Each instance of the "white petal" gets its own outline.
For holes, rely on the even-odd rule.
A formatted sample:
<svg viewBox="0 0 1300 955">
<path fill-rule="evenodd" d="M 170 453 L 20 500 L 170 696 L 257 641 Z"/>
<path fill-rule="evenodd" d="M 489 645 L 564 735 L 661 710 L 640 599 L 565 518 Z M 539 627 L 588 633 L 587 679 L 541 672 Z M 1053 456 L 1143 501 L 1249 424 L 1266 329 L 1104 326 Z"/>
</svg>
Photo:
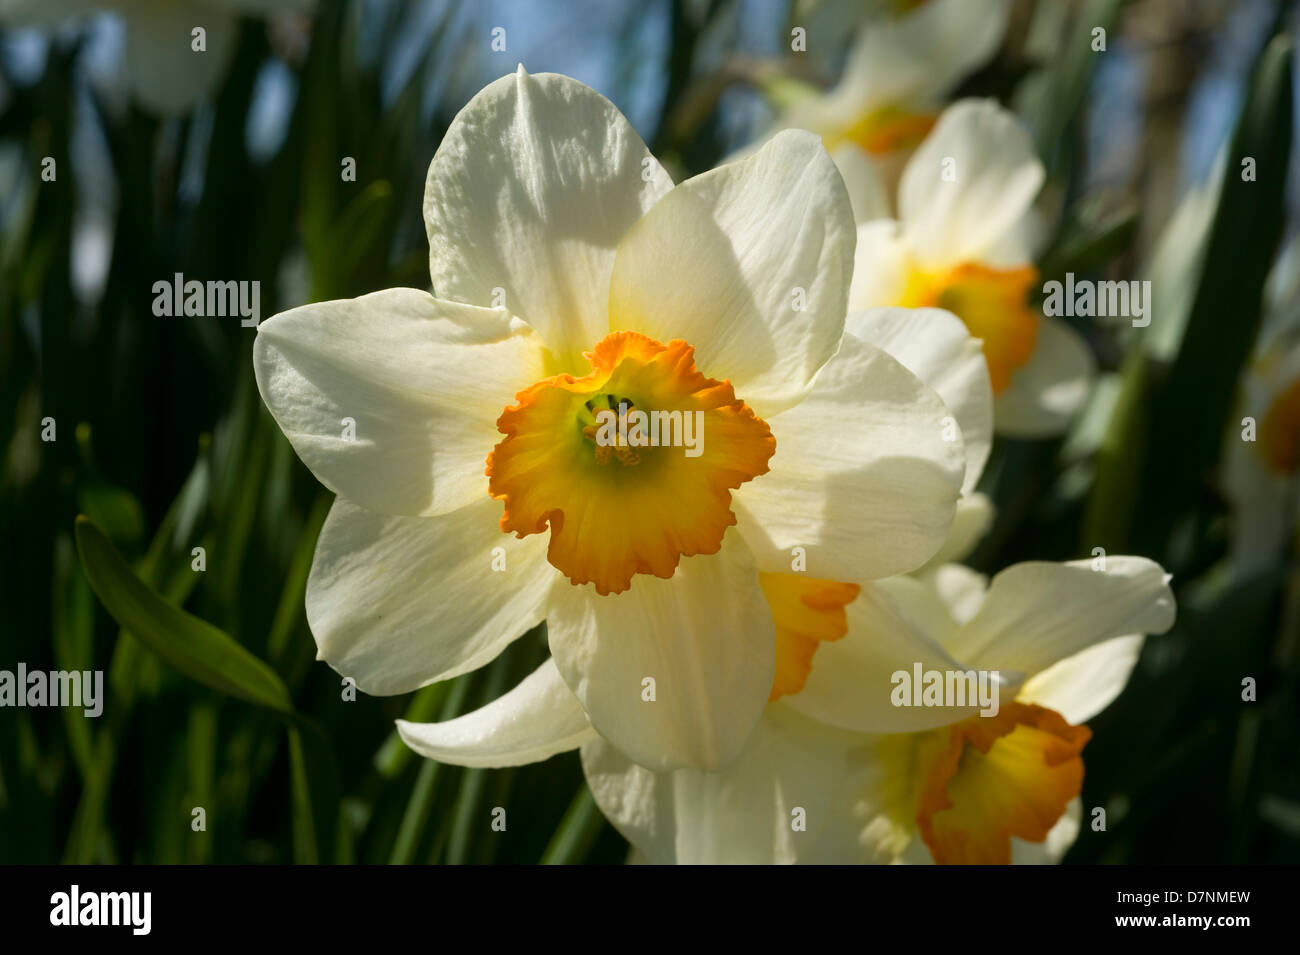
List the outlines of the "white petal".
<svg viewBox="0 0 1300 955">
<path fill-rule="evenodd" d="M 548 659 L 511 691 L 479 709 L 454 719 L 438 723 L 413 723 L 402 720 L 396 721 L 398 732 L 407 745 L 421 755 L 444 763 L 470 767 L 507 767 L 542 761 L 558 753 L 571 750 L 598 738 L 576 698 L 564 682 L 552 660 Z"/>
<path fill-rule="evenodd" d="M 620 245 L 611 284 L 610 321 L 614 327 L 639 331 L 662 342 L 680 338 L 695 346 L 697 366 L 708 376 L 729 379 L 738 396 L 763 416 L 797 399 L 820 367 L 832 356 L 842 335 L 856 236 L 852 210 L 842 179 L 817 137 L 802 131 L 784 131 L 747 158 L 718 167 L 679 185 L 638 223 Z"/>
<path fill-rule="evenodd" d="M 959 564 L 943 564 L 926 572 L 924 580 L 941 599 L 954 626 L 940 637 L 940 642 L 947 646 L 957 627 L 970 621 L 982 605 L 988 588 L 988 577 Z"/>
<path fill-rule="evenodd" d="M 1040 324 L 1033 354 L 1028 363 L 1013 373 L 1009 387 L 995 398 L 994 409 L 997 433 L 1020 438 L 1037 438 L 1054 436 L 1064 431 L 1087 398 L 1095 372 L 1095 362 L 1088 346 L 1081 336 L 1065 323 L 1055 318 L 1044 318 Z"/>
<path fill-rule="evenodd" d="M 124 58 L 133 95 L 150 111 L 164 115 L 182 112 L 214 91 L 225 73 L 236 47 L 238 23 L 232 15 L 209 6 L 182 4 L 127 4 L 120 8 L 126 23 L 126 46 Z M 193 51 L 191 30 L 201 26 L 206 32 L 204 51 Z"/>
<path fill-rule="evenodd" d="M 1175 614 L 1174 599 L 1161 566 L 1141 557 L 1107 556 L 1104 570 L 1094 570 L 1091 559 L 1066 563 L 1028 562 L 1014 565 L 994 577 L 983 602 L 973 617 L 954 634 L 947 647 L 954 657 L 974 667 L 1015 669 L 1031 678 L 1058 661 L 1104 641 L 1123 635 L 1163 633 L 1172 626 Z"/>
<path fill-rule="evenodd" d="M 849 307 L 853 312 L 896 305 L 903 299 L 910 263 L 909 255 L 897 222 L 889 219 L 879 219 L 859 225 L 858 231 L 854 270 L 849 298 Z"/>
<path fill-rule="evenodd" d="M 834 726 L 866 733 L 915 732 L 946 725 L 977 713 L 977 707 L 955 708 L 896 706 L 890 697 L 895 688 L 894 673 L 904 672 L 910 680 L 918 663 L 924 670 L 944 671 L 962 668 L 924 629 L 904 619 L 884 588 L 867 583 L 858 598 L 847 607 L 849 633 L 837 641 L 820 643 L 813 658 L 812 668 L 803 691 L 782 699 L 792 708 L 812 718 Z"/>
<path fill-rule="evenodd" d="M 756 723 L 771 690 L 774 674 L 775 634 L 771 613 L 760 589 L 752 558 L 734 532 L 726 534 L 719 554 L 684 557 L 670 580 L 639 573 L 626 593 L 598 597 L 591 585 L 574 586 L 565 579 L 557 582 L 548 619 L 549 643 L 559 670 L 583 704 L 595 728 L 633 761 L 658 769 L 683 767 L 718 768 L 736 757 Z M 647 678 L 653 680 L 654 700 L 644 699 Z"/>
<path fill-rule="evenodd" d="M 851 335 L 845 335 L 841 349 L 820 373 L 810 394 L 793 408 L 767 419 L 777 444 L 769 472 L 732 493 L 738 525 L 765 571 L 790 572 L 793 547 L 805 548 L 809 576 L 856 582 L 911 571 L 933 555 L 948 534 L 965 467 L 961 438 L 944 424 L 950 413 L 937 394 L 885 352 Z"/>
<path fill-rule="evenodd" d="M 841 80 L 832 91 L 792 110 L 782 121 L 785 126 L 800 126 L 825 134 L 850 125 L 878 109 L 892 107 L 907 110 L 931 109 L 954 85 L 992 56 L 1004 33 L 1011 0 L 931 0 L 900 16 L 873 18 L 861 26 L 850 49 Z"/>
<path fill-rule="evenodd" d="M 926 267 L 949 266 L 968 261 L 977 261 L 1025 214 L 1043 182 L 1044 170 L 1025 131 L 1016 117 L 992 100 L 962 100 L 949 107 L 909 162 L 900 183 L 899 214 L 909 246 Z"/>
<path fill-rule="evenodd" d="M 838 799 L 846 776 L 845 752 L 859 743 L 856 736 L 818 725 L 776 704 L 768 707 L 740 756 L 721 772 L 710 773 L 688 768 L 659 773 L 634 764 L 604 740 L 582 747 L 583 768 L 595 800 L 608 819 L 652 864 L 763 864 L 822 861 L 818 855 L 820 835 L 837 808 L 843 816 L 845 799 Z M 796 810 L 801 810 L 807 828 L 798 832 L 793 826 Z"/>
<path fill-rule="evenodd" d="M 1084 723 L 1103 710 L 1120 695 L 1138 661 L 1145 638 L 1143 634 L 1129 634 L 1099 643 L 1058 662 L 1027 681 L 1016 698 L 1023 702 L 1037 704 L 1059 712 L 1071 725 Z"/>
<path fill-rule="evenodd" d="M 886 183 L 871 156 L 855 144 L 845 143 L 835 148 L 831 156 L 844 181 L 851 203 L 856 223 L 860 224 L 892 217 L 892 205 Z"/>
<path fill-rule="evenodd" d="M 377 515 L 340 498 L 335 501 L 318 540 L 306 594 L 307 619 L 318 645 L 318 657 L 373 695 L 395 695 L 478 668 L 497 656 L 506 645 L 545 618 L 545 599 L 557 574 L 545 559 L 547 535 L 533 535 L 521 540 L 499 531 L 500 503 L 488 499 L 431 519 Z"/>
<path fill-rule="evenodd" d="M 846 321 L 846 330 L 886 351 L 933 389 L 952 413 L 961 430 L 966 453 L 966 469 L 962 493 L 970 493 L 978 482 L 990 453 L 993 437 L 993 397 L 987 365 L 980 341 L 972 336 L 963 322 L 950 312 L 934 308 L 881 308 L 851 314 Z"/>
<path fill-rule="evenodd" d="M 443 513 L 488 497 L 485 459 L 500 439 L 494 423 L 518 391 L 544 376 L 540 344 L 529 328 L 505 313 L 442 301 L 413 289 L 392 289 L 352 299 L 305 305 L 260 323 L 254 349 L 255 370 L 262 397 L 302 460 L 327 488 L 379 513 L 416 515 Z M 350 437 L 344 419 L 352 420 Z"/>
<path fill-rule="evenodd" d="M 992 268 L 1011 269 L 1022 267 L 1034 261 L 1050 239 L 1053 219 L 1049 211 L 1032 204 L 1017 222 L 1007 228 L 981 255 L 981 263 Z"/>
<path fill-rule="evenodd" d="M 958 502 L 947 540 L 926 566 L 934 566 L 962 560 L 972 552 L 992 525 L 995 515 L 995 509 L 990 498 L 982 493 L 976 492 L 963 496 Z"/>
<path fill-rule="evenodd" d="M 876 48 L 877 71 L 883 72 L 891 65 L 885 58 L 896 61 L 903 57 L 922 61 L 928 69 L 923 92 L 931 97 L 947 93 L 967 75 L 985 63 L 993 56 L 1005 32 L 1012 0 L 929 0 L 897 20 L 895 35 L 880 30 Z"/>
<path fill-rule="evenodd" d="M 1011 0 L 930 0 L 904 15 L 869 22 L 862 27 L 850 53 L 837 94 L 849 102 L 850 91 L 857 91 L 853 99 L 861 108 L 872 104 L 921 107 L 930 105 L 992 56 L 1004 33 Z"/>
<path fill-rule="evenodd" d="M 673 184 L 623 115 L 603 96 L 573 79 L 555 74 L 528 75 L 521 66 L 515 74 L 498 79 L 478 93 L 453 120 L 429 167 L 423 211 L 430 245 L 430 270 L 438 296 L 479 305 L 501 305 L 533 325 L 568 372 L 583 372 L 587 366 L 580 356 L 608 333 L 609 280 L 616 249 L 626 232 Z"/>
</svg>

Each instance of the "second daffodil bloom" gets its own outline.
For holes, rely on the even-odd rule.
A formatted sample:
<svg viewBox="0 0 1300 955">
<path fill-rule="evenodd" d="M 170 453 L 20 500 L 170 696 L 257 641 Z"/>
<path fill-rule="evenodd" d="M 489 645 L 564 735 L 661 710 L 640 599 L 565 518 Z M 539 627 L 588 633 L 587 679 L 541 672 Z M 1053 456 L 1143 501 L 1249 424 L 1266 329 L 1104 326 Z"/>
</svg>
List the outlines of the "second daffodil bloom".
<svg viewBox="0 0 1300 955">
<path fill-rule="evenodd" d="M 398 694 L 481 667 L 526 630 L 545 619 L 553 660 L 530 687 L 543 697 L 562 692 L 579 701 L 580 734 L 592 728 L 629 759 L 658 769 L 725 766 L 744 746 L 785 666 L 760 575 L 800 562 L 818 579 L 866 581 L 912 570 L 943 543 L 963 481 L 963 443 L 946 432 L 949 412 L 936 393 L 882 350 L 843 331 L 856 232 L 844 185 L 817 137 L 792 130 L 748 158 L 674 185 L 621 114 L 598 93 L 562 75 L 528 75 L 522 68 L 482 89 L 455 118 L 430 166 L 424 203 L 434 294 L 404 288 L 293 309 L 260 324 L 254 356 L 261 395 L 301 458 L 338 497 L 321 532 L 307 589 L 307 616 L 322 658 L 368 693 Z M 638 414 L 657 423 L 658 446 L 635 423 Z M 625 434 L 605 431 L 611 416 L 632 422 Z"/>
<path fill-rule="evenodd" d="M 1145 636 L 1172 627 L 1175 604 L 1163 569 L 1142 557 L 1109 557 L 1103 569 L 1090 562 L 1016 564 L 989 581 L 962 566 L 944 565 L 922 579 L 902 577 L 866 584 L 845 603 L 830 582 L 806 581 L 803 601 L 793 601 L 774 587 L 773 611 L 779 624 L 794 622 L 809 640 L 827 631 L 841 636 L 820 642 L 802 687 L 770 703 L 740 756 L 720 771 L 657 771 L 634 763 L 595 732 L 550 660 L 505 696 L 463 717 L 437 724 L 398 723 L 402 737 L 418 752 L 444 762 L 479 767 L 512 766 L 580 747 L 584 772 L 600 809 L 643 856 L 653 863 L 1019 863 L 1059 861 L 1078 831 L 1088 721 L 1118 697 L 1135 665 Z M 920 688 L 902 693 L 899 674 L 987 675 L 997 705 L 916 705 Z"/>
<path fill-rule="evenodd" d="M 999 433 L 1019 437 L 1044 437 L 1062 433 L 1087 396 L 1095 366 L 1088 345 L 1061 319 L 1044 316 L 1029 303 L 1040 279 L 1032 263 L 1039 232 L 1032 204 L 1044 180 L 1044 169 L 1018 119 L 993 101 L 964 100 L 952 105 L 908 162 L 898 188 L 898 219 L 880 219 L 860 225 L 850 307 L 855 310 L 881 306 L 935 306 L 955 313 L 983 343 L 995 397 L 995 424 Z"/>
<path fill-rule="evenodd" d="M 889 13 L 868 18 L 857 33 L 839 82 L 828 93 L 810 93 L 799 99 L 778 119 L 777 128 L 803 128 L 818 134 L 844 174 L 859 222 L 890 215 L 890 202 L 883 186 L 895 184 L 903 161 L 931 130 L 949 95 L 962 79 L 989 60 L 1003 39 L 1012 0 L 907 0 L 886 5 Z"/>
<path fill-rule="evenodd" d="M 849 635 L 819 649 L 804 690 L 770 706 L 742 756 L 721 772 L 655 772 L 631 763 L 600 740 L 589 741 L 582 747 L 583 768 L 600 809 L 650 862 L 787 862 L 993 864 L 1058 862 L 1078 833 L 1087 721 L 1121 692 L 1138 658 L 1144 634 L 1165 632 L 1172 624 L 1175 606 L 1162 568 L 1143 558 L 1112 557 L 1101 571 L 1090 562 L 1018 564 L 991 581 L 957 565 L 946 565 L 927 582 L 905 577 L 868 585 L 848 609 Z M 988 674 L 994 705 L 915 705 L 928 697 L 898 676 L 966 674 Z"/>
</svg>

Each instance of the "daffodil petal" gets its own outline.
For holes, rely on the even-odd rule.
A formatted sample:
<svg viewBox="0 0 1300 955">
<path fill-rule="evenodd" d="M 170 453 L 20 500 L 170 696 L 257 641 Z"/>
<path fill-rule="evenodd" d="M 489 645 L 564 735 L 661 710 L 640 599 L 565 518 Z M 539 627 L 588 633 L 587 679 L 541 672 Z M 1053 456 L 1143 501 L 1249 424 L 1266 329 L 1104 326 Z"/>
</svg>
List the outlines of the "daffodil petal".
<svg viewBox="0 0 1300 955">
<path fill-rule="evenodd" d="M 917 111 L 931 108 L 965 76 L 990 58 L 1004 35 L 1011 0 L 928 0 L 903 14 L 874 17 L 861 25 L 850 49 L 840 82 L 826 96 L 810 97 L 793 107 L 780 123 L 784 127 L 799 127 L 833 135 L 868 115 L 884 110 Z"/>
<path fill-rule="evenodd" d="M 694 767 L 714 770 L 735 758 L 756 723 L 772 688 L 776 633 L 753 561 L 735 532 L 725 535 L 720 553 L 683 558 L 671 580 L 637 574 L 629 590 L 617 595 L 598 596 L 592 586 L 557 583 L 548 618 L 549 641 L 556 664 L 602 736 L 633 760 L 656 769 Z"/>
<path fill-rule="evenodd" d="M 899 576 L 873 582 L 872 586 L 884 595 L 907 625 L 943 647 L 958 627 L 958 622 L 933 580 L 938 571 L 915 575 Z"/>
<path fill-rule="evenodd" d="M 942 602 L 947 618 L 953 622 L 943 633 L 936 637 L 947 647 L 957 628 L 972 619 L 982 605 L 990 582 L 986 576 L 960 564 L 943 564 L 926 571 L 923 576 L 924 583 Z M 897 601 L 897 594 L 891 593 Z"/>
<path fill-rule="evenodd" d="M 995 510 L 990 498 L 983 493 L 975 492 L 964 495 L 958 502 L 952 524 L 944 544 L 932 559 L 927 566 L 934 566 L 964 559 L 971 553 L 991 527 L 995 516 Z"/>
<path fill-rule="evenodd" d="M 921 731 L 943 726 L 974 714 L 978 707 L 950 708 L 894 705 L 891 695 L 896 687 L 892 675 L 902 670 L 911 679 L 918 663 L 924 671 L 944 672 L 964 668 L 920 627 L 908 625 L 884 588 L 867 583 L 858 598 L 847 607 L 849 633 L 838 641 L 821 643 L 814 656 L 812 669 L 802 692 L 782 698 L 782 702 L 806 716 L 836 727 L 866 733 L 893 733 Z"/>
<path fill-rule="evenodd" d="M 1024 684 L 1017 696 L 1018 700 L 1043 706 L 1058 712 L 1070 723 L 1078 725 L 1087 721 L 1110 705 L 1122 692 L 1138 662 L 1145 638 L 1144 634 L 1128 634 L 1099 643 L 1060 661 L 1037 674 Z"/>
<path fill-rule="evenodd" d="M 877 70 L 884 71 L 903 55 L 925 63 L 927 74 L 924 93 L 933 97 L 947 93 L 966 76 L 985 63 L 993 56 L 1005 33 L 1012 0 L 927 0 L 907 15 L 899 18 L 897 37 L 882 33 L 877 48 Z M 886 45 L 890 52 L 886 61 Z"/>
<path fill-rule="evenodd" d="M 811 577 L 856 582 L 912 571 L 933 555 L 946 537 L 962 482 L 964 462 L 960 432 L 944 424 L 950 413 L 937 394 L 886 352 L 851 335 L 846 335 L 838 353 L 823 369 L 805 400 L 767 421 L 777 442 L 769 473 L 732 493 L 739 526 L 764 571 L 790 573 L 797 548 L 803 548 L 807 572 Z"/>
<path fill-rule="evenodd" d="M 900 183 L 899 214 L 910 247 L 925 267 L 954 265 L 966 261 L 978 261 L 1024 214 L 1043 183 L 1045 173 L 1027 133 L 1015 116 L 992 100 L 961 100 L 945 110 L 932 132 L 909 160 Z"/>
<path fill-rule="evenodd" d="M 843 179 L 852 205 L 855 221 L 859 224 L 892 217 L 892 205 L 886 184 L 876 164 L 865 150 L 852 143 L 843 143 L 831 151 L 831 156 Z"/>
<path fill-rule="evenodd" d="M 498 438 L 495 421 L 517 391 L 542 375 L 542 352 L 537 338 L 527 326 L 503 312 L 442 301 L 413 289 L 391 289 L 354 299 L 311 304 L 275 316 L 259 324 L 253 362 L 262 398 L 298 454 L 325 486 L 354 502 L 379 513 L 416 515 L 444 513 L 489 497 L 484 462 Z"/>
<path fill-rule="evenodd" d="M 1164 570 L 1153 561 L 1140 557 L 1106 556 L 1104 570 L 1095 568 L 1092 559 L 1065 563 L 1031 562 L 1016 564 L 995 576 L 979 609 L 950 639 L 946 648 L 958 659 L 975 667 L 1016 669 L 1031 678 L 1057 662 L 1096 644 L 1127 634 L 1162 634 L 1174 624 L 1175 604 Z"/>
<path fill-rule="evenodd" d="M 414 723 L 403 720 L 396 721 L 398 732 L 405 743 L 420 755 L 445 763 L 469 767 L 508 767 L 543 761 L 558 753 L 568 751 L 599 738 L 587 719 L 581 705 L 560 676 L 553 660 L 548 659 L 511 691 L 480 708 L 457 718 L 437 723 Z"/>
<path fill-rule="evenodd" d="M 952 413 L 961 430 L 966 454 L 966 468 L 962 491 L 968 495 L 978 482 L 991 450 L 993 435 L 993 397 L 987 364 L 979 341 L 971 336 L 964 323 L 953 314 L 937 308 L 880 308 L 851 314 L 846 321 L 846 331 L 886 351 L 937 393 Z"/>
<path fill-rule="evenodd" d="M 815 135 L 801 131 L 784 131 L 748 158 L 723 165 L 678 185 L 627 234 L 619 248 L 611 284 L 609 310 L 610 326 L 637 330 L 663 343 L 678 338 L 694 344 L 696 362 L 703 374 L 731 381 L 737 395 L 763 417 L 798 399 L 820 367 L 834 354 L 843 330 L 856 235 L 851 206 L 838 171 Z"/>
<path fill-rule="evenodd" d="M 582 747 L 583 768 L 593 795 L 605 816 L 653 864 L 774 864 L 809 860 L 818 845 L 822 828 L 828 824 L 845 780 L 846 752 L 859 743 L 856 735 L 834 731 L 775 704 L 767 708 L 740 755 L 725 769 L 712 773 L 689 769 L 658 773 L 633 762 L 603 739 Z"/>
<path fill-rule="evenodd" d="M 337 498 L 320 533 L 306 591 L 307 618 L 321 658 L 365 692 L 376 695 L 400 694 L 478 668 L 497 656 L 506 645 L 546 617 L 546 597 L 557 574 L 546 561 L 544 538 L 517 539 L 499 532 L 499 505 L 488 498 L 445 515 L 428 518 L 383 516 Z"/>
<path fill-rule="evenodd" d="M 879 219 L 859 225 L 855 258 L 855 263 L 849 298 L 849 308 L 854 312 L 896 305 L 904 297 L 910 265 L 909 256 L 898 222 L 891 219 Z"/>
<path fill-rule="evenodd" d="M 1028 362 L 1013 373 L 1009 387 L 995 398 L 995 420 L 998 433 L 1021 438 L 1039 438 L 1057 435 L 1066 429 L 1087 398 L 1096 369 L 1091 351 L 1080 335 L 1062 321 L 1054 318 L 1044 318 L 1040 323 L 1033 352 Z"/>
<path fill-rule="evenodd" d="M 481 305 L 502 305 L 537 329 L 563 372 L 583 367 L 580 354 L 611 331 L 608 320 L 609 282 L 617 247 L 626 232 L 672 185 L 671 180 L 621 113 L 606 98 L 576 80 L 557 74 L 528 74 L 521 66 L 515 74 L 498 79 L 478 93 L 453 120 L 429 167 L 423 213 L 430 246 L 430 268 L 435 291 L 441 297 Z"/>
</svg>

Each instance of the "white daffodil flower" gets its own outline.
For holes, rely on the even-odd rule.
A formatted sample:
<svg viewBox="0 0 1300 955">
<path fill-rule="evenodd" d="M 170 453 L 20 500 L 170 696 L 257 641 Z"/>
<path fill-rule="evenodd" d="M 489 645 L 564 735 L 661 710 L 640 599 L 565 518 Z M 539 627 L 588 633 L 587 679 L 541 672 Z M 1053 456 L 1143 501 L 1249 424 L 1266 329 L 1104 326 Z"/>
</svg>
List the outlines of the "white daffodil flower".
<svg viewBox="0 0 1300 955">
<path fill-rule="evenodd" d="M 952 564 L 928 584 L 909 577 L 870 584 L 848 609 L 849 635 L 820 649 L 803 691 L 770 706 L 742 755 L 722 772 L 655 772 L 633 764 L 598 739 L 582 746 L 583 767 L 597 803 L 610 820 L 651 863 L 834 862 L 999 864 L 1059 861 L 1078 831 L 1086 722 L 1119 695 L 1137 661 L 1144 635 L 1171 627 L 1175 608 L 1162 568 L 1142 558 L 1111 557 L 1102 572 L 1088 562 L 1018 564 L 997 575 L 986 589 L 983 577 Z M 998 672 L 1001 695 L 995 714 L 981 715 L 979 707 L 899 706 L 899 674 L 918 670 Z"/>
<path fill-rule="evenodd" d="M 886 185 L 896 183 L 903 161 L 931 130 L 948 96 L 962 79 L 991 59 L 1003 37 L 1011 5 L 1010 0 L 922 0 L 893 6 L 892 15 L 872 17 L 859 28 L 839 83 L 826 94 L 809 94 L 797 100 L 778 120 L 776 129 L 803 128 L 819 134 L 846 179 L 859 223 L 892 215 Z"/>
<path fill-rule="evenodd" d="M 0 0 L 0 24 L 15 26 L 49 26 L 77 16 L 103 11 L 120 16 L 125 26 L 124 62 L 130 95 L 146 109 L 161 116 L 183 112 L 214 91 L 223 76 L 236 49 L 239 16 L 266 16 L 274 13 L 309 9 L 315 0 Z M 196 27 L 204 29 L 203 50 L 194 50 Z"/>
<path fill-rule="evenodd" d="M 543 619 L 554 660 L 509 699 L 527 706 L 568 692 L 601 736 L 631 759 L 654 768 L 722 766 L 739 754 L 779 679 L 777 632 L 761 580 L 797 565 L 819 579 L 866 581 L 912 570 L 933 556 L 947 534 L 964 476 L 963 441 L 944 427 L 950 413 L 937 394 L 886 352 L 843 330 L 856 230 L 841 178 L 815 135 L 783 132 L 752 156 L 674 186 L 625 119 L 608 100 L 572 79 L 520 70 L 481 90 L 453 121 L 430 166 L 424 205 L 435 296 L 406 288 L 297 308 L 260 323 L 254 355 L 260 393 L 298 455 L 338 497 L 321 533 L 307 589 L 307 616 L 322 658 L 370 694 L 401 693 L 478 668 Z M 614 410 L 701 420 L 698 448 L 652 445 L 602 430 Z M 515 758 L 508 740 L 496 759 Z"/>
<path fill-rule="evenodd" d="M 1239 413 L 1226 432 L 1222 469 L 1224 490 L 1233 508 L 1230 560 L 1238 575 L 1244 577 L 1278 566 L 1288 548 L 1295 543 L 1300 522 L 1300 242 L 1291 241 L 1273 269 L 1266 293 L 1266 312 L 1257 347 L 1242 376 Z"/>
<path fill-rule="evenodd" d="M 936 306 L 955 313 L 983 344 L 995 397 L 996 431 L 1015 437 L 1042 437 L 1062 433 L 1087 396 L 1095 365 L 1086 343 L 1062 320 L 1044 316 L 1028 303 L 1039 276 L 1032 264 L 1038 229 L 1032 203 L 1046 175 L 1027 135 L 1015 117 L 993 101 L 964 100 L 952 105 L 908 162 L 899 186 L 899 217 L 860 224 L 850 306 L 854 311 L 880 306 Z"/>
</svg>

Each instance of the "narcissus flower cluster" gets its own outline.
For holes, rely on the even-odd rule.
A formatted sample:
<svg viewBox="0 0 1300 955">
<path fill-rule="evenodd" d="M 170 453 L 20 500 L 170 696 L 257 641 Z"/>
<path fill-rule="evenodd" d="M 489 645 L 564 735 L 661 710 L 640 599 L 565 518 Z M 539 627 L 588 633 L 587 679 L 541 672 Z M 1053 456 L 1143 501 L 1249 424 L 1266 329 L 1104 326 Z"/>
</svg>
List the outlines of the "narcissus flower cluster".
<svg viewBox="0 0 1300 955">
<path fill-rule="evenodd" d="M 1010 212 L 988 193 L 944 193 L 935 170 L 931 206 L 902 203 L 908 256 L 898 301 L 849 313 L 860 282 L 880 284 L 883 263 L 866 254 L 842 177 L 816 133 L 786 129 L 750 155 L 675 185 L 612 103 L 573 79 L 517 71 L 482 90 L 455 118 L 430 166 L 424 204 L 434 294 L 408 288 L 296 308 L 260 324 L 253 358 L 262 398 L 303 461 L 338 496 L 320 536 L 307 591 L 307 615 L 322 658 L 368 693 L 397 694 L 479 668 L 544 619 L 552 656 L 520 685 L 476 712 L 439 724 L 398 724 L 409 746 L 432 759 L 472 766 L 514 766 L 580 747 L 592 792 L 608 817 L 650 861 L 911 860 L 1009 862 L 1025 843 L 1052 854 L 1075 817 L 1088 719 L 1123 686 L 1143 636 L 1169 628 L 1174 610 L 1163 570 L 1141 559 L 1113 557 L 1108 566 L 1033 564 L 1012 567 L 989 583 L 954 564 L 986 527 L 990 508 L 975 488 L 993 439 L 994 401 L 1032 360 L 1001 362 L 1005 341 L 985 338 L 1011 280 L 986 263 L 1004 226 L 1019 218 L 1042 180 L 1017 151 Z M 920 665 L 931 671 L 996 670 L 1001 703 L 994 718 L 955 706 L 903 708 L 891 702 L 891 674 Z M 598 425 L 610 411 L 658 423 L 700 421 L 696 454 L 674 441 L 613 440 Z M 1002 122 L 979 103 L 940 121 L 934 149 L 969 146 Z M 981 185 L 994 188 L 993 160 L 963 152 Z M 909 170 L 904 194 L 918 194 L 922 172 Z"/>
</svg>

